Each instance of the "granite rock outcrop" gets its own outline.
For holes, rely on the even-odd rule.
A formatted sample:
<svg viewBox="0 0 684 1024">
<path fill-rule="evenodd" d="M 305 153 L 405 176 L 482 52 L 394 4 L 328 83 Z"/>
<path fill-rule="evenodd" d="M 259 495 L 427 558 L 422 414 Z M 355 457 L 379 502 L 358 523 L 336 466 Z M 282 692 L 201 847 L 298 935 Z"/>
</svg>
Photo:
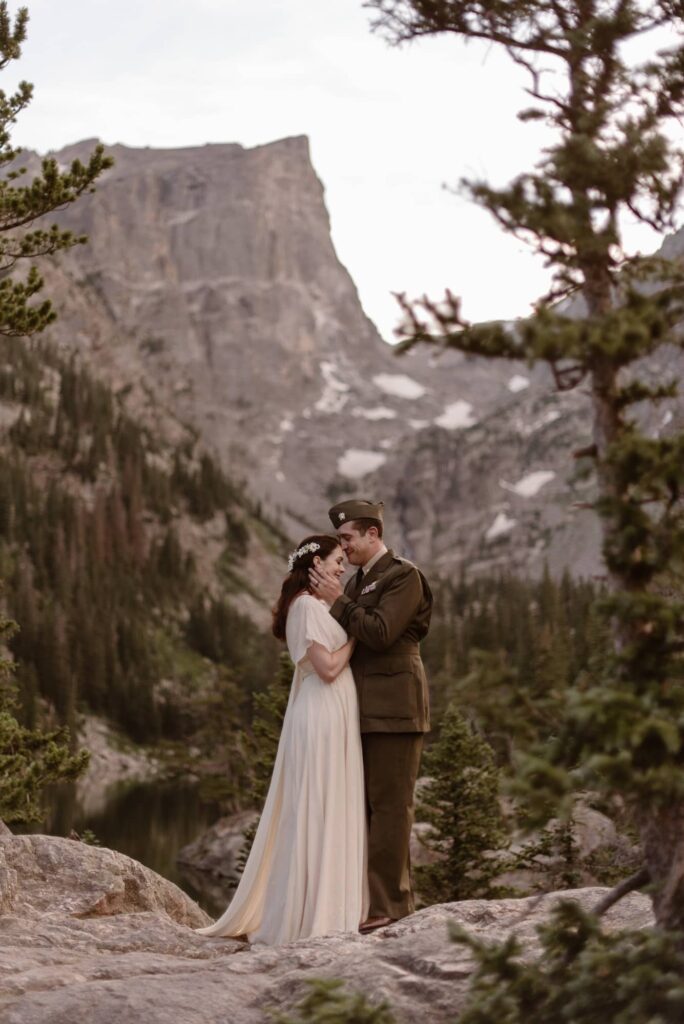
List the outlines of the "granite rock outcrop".
<svg viewBox="0 0 684 1024">
<path fill-rule="evenodd" d="M 526 900 L 470 901 L 430 907 L 372 936 L 341 935 L 305 940 L 277 948 L 247 947 L 233 940 L 202 937 L 192 930 L 207 917 L 173 885 L 120 854 L 72 841 L 43 836 L 17 837 L 4 835 L 0 840 L 0 883 L 4 901 L 0 906 L 0 1015 L 4 1024 L 71 1024 L 79 1018 L 115 1024 L 226 1024 L 255 1024 L 272 1020 L 271 1012 L 292 1008 L 313 978 L 338 978 L 373 999 L 388 998 L 400 1024 L 426 1018 L 437 1024 L 452 1022 L 464 1000 L 473 964 L 467 951 L 448 940 L 447 925 L 456 921 L 483 939 L 496 941 L 515 931 L 529 956 L 537 945 L 536 929 L 560 895 L 591 908 L 602 890 L 583 889 Z M 652 923 L 651 902 L 642 894 L 632 894 L 611 909 L 605 920 L 610 928 L 642 928 Z"/>
</svg>

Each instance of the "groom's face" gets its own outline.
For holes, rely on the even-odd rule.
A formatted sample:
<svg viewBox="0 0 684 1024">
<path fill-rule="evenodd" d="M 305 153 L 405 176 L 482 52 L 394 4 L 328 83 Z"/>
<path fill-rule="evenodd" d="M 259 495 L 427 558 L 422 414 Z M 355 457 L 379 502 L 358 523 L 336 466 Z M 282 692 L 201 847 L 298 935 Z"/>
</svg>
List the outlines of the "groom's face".
<svg viewBox="0 0 684 1024">
<path fill-rule="evenodd" d="M 350 565 L 363 566 L 372 555 L 372 544 L 377 535 L 375 529 L 367 529 L 364 535 L 357 530 L 353 522 L 345 524 L 338 528 L 337 534 L 344 553 Z"/>
</svg>

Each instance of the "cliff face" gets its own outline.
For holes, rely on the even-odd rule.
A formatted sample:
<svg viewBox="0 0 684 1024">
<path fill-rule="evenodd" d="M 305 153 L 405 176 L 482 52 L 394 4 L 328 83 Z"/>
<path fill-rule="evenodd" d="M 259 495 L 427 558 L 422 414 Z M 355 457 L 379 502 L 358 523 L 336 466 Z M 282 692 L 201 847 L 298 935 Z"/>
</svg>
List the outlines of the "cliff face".
<svg viewBox="0 0 684 1024">
<path fill-rule="evenodd" d="M 464 559 L 482 569 L 512 562 L 523 570 L 537 571 L 547 559 L 553 568 L 592 572 L 598 567 L 598 531 L 589 513 L 572 511 L 588 494 L 568 453 L 587 437 L 589 408 L 582 393 L 556 397 L 545 371 L 445 354 L 435 359 L 425 348 L 398 360 L 363 313 L 353 282 L 332 248 L 323 191 L 310 162 L 307 140 L 300 136 L 248 150 L 236 145 L 215 145 L 179 150 L 111 148 L 117 163 L 93 195 L 62 214 L 62 221 L 91 239 L 50 270 L 50 292 L 58 297 L 60 318 L 52 333 L 63 346 L 75 347 L 127 397 L 127 402 L 162 431 L 180 434 L 189 425 L 295 538 L 327 526 L 326 509 L 332 500 L 355 493 L 385 497 L 390 538 L 405 554 L 451 571 Z M 80 143 L 56 154 L 62 163 L 88 151 L 93 143 Z"/>
<path fill-rule="evenodd" d="M 132 400 L 144 406 L 148 389 L 178 421 L 191 423 L 233 469 L 248 477 L 251 489 L 273 506 L 293 514 L 287 525 L 300 532 L 291 519 L 318 525 L 326 507 L 325 491 L 347 449 L 363 449 L 362 466 L 382 462 L 383 419 L 396 417 L 396 410 L 380 407 L 385 394 L 372 378 L 394 366 L 392 356 L 361 309 L 354 285 L 334 254 L 321 186 L 311 166 L 306 139 L 295 138 L 250 150 L 231 145 L 172 151 L 112 149 L 116 164 L 96 194 L 64 213 L 63 222 L 90 237 L 89 245 L 74 252 L 56 271 L 56 290 L 64 295 L 56 335 L 64 344 L 75 344 L 124 386 L 134 385 Z M 64 163 L 80 151 L 80 145 L 58 154 Z"/>
</svg>

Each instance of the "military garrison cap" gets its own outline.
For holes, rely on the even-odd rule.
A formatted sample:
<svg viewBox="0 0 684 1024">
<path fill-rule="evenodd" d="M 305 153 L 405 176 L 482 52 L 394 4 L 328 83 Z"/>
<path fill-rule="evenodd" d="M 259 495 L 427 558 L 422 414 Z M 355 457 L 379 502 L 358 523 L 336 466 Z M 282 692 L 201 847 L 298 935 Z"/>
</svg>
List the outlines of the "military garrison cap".
<svg viewBox="0 0 684 1024">
<path fill-rule="evenodd" d="M 343 523 L 361 519 L 373 519 L 379 522 L 383 521 L 384 502 L 373 502 L 363 499 L 351 499 L 342 502 L 329 509 L 329 517 L 334 527 L 339 528 Z"/>
</svg>

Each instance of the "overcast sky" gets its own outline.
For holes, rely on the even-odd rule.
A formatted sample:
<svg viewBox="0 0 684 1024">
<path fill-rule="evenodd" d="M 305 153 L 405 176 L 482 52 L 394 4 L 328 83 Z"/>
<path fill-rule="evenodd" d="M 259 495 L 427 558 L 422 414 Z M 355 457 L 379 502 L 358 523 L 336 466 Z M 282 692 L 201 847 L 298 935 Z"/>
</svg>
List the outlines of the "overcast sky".
<svg viewBox="0 0 684 1024">
<path fill-rule="evenodd" d="M 31 20 L 22 58 L 0 83 L 7 91 L 20 76 L 35 84 L 34 101 L 17 124 L 13 140 L 43 152 L 89 137 L 136 146 L 183 146 L 214 142 L 237 142 L 249 147 L 292 135 L 308 135 L 315 168 L 324 185 L 336 250 L 356 282 L 365 309 L 389 341 L 398 318 L 392 290 L 439 297 L 447 286 L 463 297 L 465 314 L 473 320 L 525 316 L 531 302 L 544 291 L 548 275 L 522 244 L 505 236 L 486 213 L 449 189 L 463 176 L 485 177 L 500 185 L 531 166 L 545 138 L 542 127 L 518 123 L 514 113 L 526 104 L 523 75 L 495 50 L 476 43 L 467 47 L 454 38 L 425 40 L 397 50 L 369 30 L 369 13 L 355 0 L 95 0 L 27 0 Z M 658 243 L 643 230 L 630 232 L 631 241 L 647 250 Z"/>
</svg>

